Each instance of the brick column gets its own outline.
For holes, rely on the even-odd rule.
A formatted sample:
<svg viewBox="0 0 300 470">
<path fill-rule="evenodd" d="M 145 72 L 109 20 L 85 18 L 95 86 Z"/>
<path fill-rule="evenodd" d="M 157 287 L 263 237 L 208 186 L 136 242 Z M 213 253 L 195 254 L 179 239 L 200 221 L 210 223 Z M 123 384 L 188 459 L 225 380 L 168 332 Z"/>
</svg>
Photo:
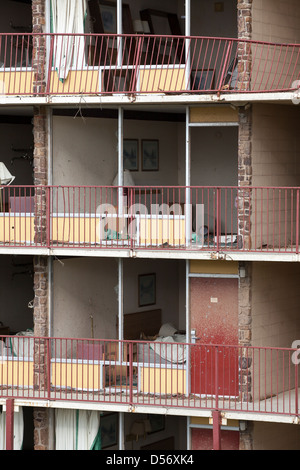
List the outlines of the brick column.
<svg viewBox="0 0 300 470">
<path fill-rule="evenodd" d="M 238 43 L 238 58 L 239 62 L 238 69 L 238 90 L 249 90 L 250 88 L 251 71 L 252 65 L 251 45 L 243 41 Z M 237 6 L 238 16 L 238 38 L 242 40 L 251 40 L 252 36 L 252 0 L 238 0 Z"/>
<path fill-rule="evenodd" d="M 34 146 L 34 185 L 37 186 L 35 193 L 35 243 L 46 244 L 46 225 L 47 203 L 45 187 L 48 181 L 47 169 L 48 165 L 47 113 L 45 107 L 35 107 L 33 122 Z M 37 95 L 44 95 L 46 88 L 46 69 L 45 65 L 46 51 L 46 39 L 44 35 L 45 31 L 46 17 L 45 12 L 46 4 L 45 0 L 32 0 L 32 15 L 33 33 L 37 34 L 33 37 L 33 68 L 34 72 L 33 83 L 33 92 Z M 36 256 L 34 260 L 34 332 L 36 337 L 45 337 L 49 336 L 48 325 L 48 289 L 48 257 Z M 34 450 L 49 450 L 49 410 L 45 408 L 34 408 Z M 41 390 L 47 390 L 47 365 L 46 340 L 36 340 L 34 352 L 34 388 Z"/>
<path fill-rule="evenodd" d="M 46 17 L 45 10 L 46 6 L 45 4 L 45 0 L 32 0 L 32 22 L 33 26 L 32 31 L 35 35 L 33 37 L 33 47 L 32 64 L 34 72 L 33 79 L 33 90 L 34 94 L 44 94 L 46 87 L 46 69 L 45 65 L 46 53 L 46 38 L 44 34 L 45 33 Z"/>
<path fill-rule="evenodd" d="M 239 113 L 239 125 L 238 148 L 238 186 L 241 188 L 239 192 L 238 209 L 239 244 L 241 248 L 250 249 L 251 245 L 251 222 L 252 200 L 252 195 L 250 189 L 248 192 L 247 187 L 252 185 L 252 124 L 252 109 L 249 105 L 248 109 L 240 108 Z"/>
<path fill-rule="evenodd" d="M 239 450 L 243 450 L 248 451 L 253 450 L 253 423 L 247 420 L 246 425 L 246 430 L 244 431 L 240 431 L 240 441 Z"/>
<path fill-rule="evenodd" d="M 33 127 L 34 143 L 34 185 L 36 186 L 35 195 L 35 219 L 34 223 L 35 227 L 35 243 L 45 245 L 47 242 L 47 233 L 46 229 L 47 217 L 47 190 L 46 186 L 48 182 L 48 143 L 47 120 L 47 112 L 46 107 L 34 107 Z"/>
<path fill-rule="evenodd" d="M 241 189 L 238 202 L 238 220 L 240 245 L 245 249 L 251 249 L 251 229 L 252 195 L 246 188 L 252 185 L 252 148 L 251 144 L 252 134 L 252 106 L 240 108 L 239 113 L 238 167 L 238 184 Z M 239 268 L 244 270 L 244 277 L 240 277 L 239 292 L 239 343 L 242 347 L 239 359 L 239 392 L 241 400 L 252 401 L 252 359 L 246 346 L 250 346 L 252 338 L 252 264 L 248 262 L 240 263 Z M 250 44 L 240 41 L 238 47 L 238 56 L 239 60 L 238 71 L 238 86 L 239 90 L 249 90 L 251 85 L 251 74 L 252 60 Z M 242 40 L 252 40 L 252 0 L 238 0 L 237 4 L 238 20 L 238 38 Z M 253 440 L 252 423 L 248 421 L 246 430 L 240 432 L 240 450 L 252 450 L 253 446 Z"/>
</svg>

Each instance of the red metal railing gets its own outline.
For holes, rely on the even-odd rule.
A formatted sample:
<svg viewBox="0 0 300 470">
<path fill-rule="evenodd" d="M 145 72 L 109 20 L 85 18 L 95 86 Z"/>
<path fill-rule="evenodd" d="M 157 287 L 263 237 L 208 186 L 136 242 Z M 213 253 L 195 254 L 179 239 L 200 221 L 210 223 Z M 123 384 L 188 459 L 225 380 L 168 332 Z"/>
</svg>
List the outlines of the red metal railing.
<svg viewBox="0 0 300 470">
<path fill-rule="evenodd" d="M 299 187 L 170 187 L 163 186 L 153 187 L 75 186 L 10 186 L 2 188 L 0 204 L 0 246 L 13 247 L 20 246 L 24 247 L 116 249 L 161 250 L 185 250 L 222 252 L 299 253 Z"/>
<path fill-rule="evenodd" d="M 2 87 L 0 94 L 11 95 L 65 95 L 82 94 L 93 95 L 119 93 L 166 93 L 249 92 L 271 92 L 297 89 L 300 70 L 299 54 L 300 50 L 299 44 L 281 44 L 214 37 L 174 36 L 95 34 L 74 35 L 68 34 L 0 34 L 0 58 Z"/>
<path fill-rule="evenodd" d="M 31 336 L 0 336 L 0 397 L 74 401 L 102 403 L 197 409 L 214 409 L 256 413 L 276 414 L 298 416 L 299 412 L 298 398 L 299 362 L 297 349 L 289 348 L 246 347 L 240 346 L 167 342 L 159 338 L 155 341 L 131 341 L 49 338 L 39 338 Z"/>
</svg>

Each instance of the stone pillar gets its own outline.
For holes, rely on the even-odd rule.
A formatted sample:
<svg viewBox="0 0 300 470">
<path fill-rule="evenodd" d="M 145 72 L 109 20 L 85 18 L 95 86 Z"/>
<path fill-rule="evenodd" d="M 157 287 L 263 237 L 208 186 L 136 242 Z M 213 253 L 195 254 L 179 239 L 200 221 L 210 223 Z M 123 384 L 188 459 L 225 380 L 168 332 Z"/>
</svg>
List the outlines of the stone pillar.
<svg viewBox="0 0 300 470">
<path fill-rule="evenodd" d="M 34 107 L 33 127 L 34 141 L 34 185 L 36 186 L 35 195 L 35 219 L 34 223 L 35 227 L 35 243 L 45 246 L 47 242 L 47 189 L 46 187 L 48 183 L 48 143 L 47 120 L 47 112 L 46 107 Z"/>
<path fill-rule="evenodd" d="M 250 105 L 247 109 L 244 107 L 239 109 L 239 125 L 238 148 L 238 183 L 239 189 L 238 196 L 238 217 L 239 239 L 239 244 L 240 248 L 247 249 L 251 249 L 251 221 L 252 199 L 252 195 L 251 190 L 247 188 L 252 185 L 252 146 L 251 142 L 252 136 L 252 109 Z"/>
<path fill-rule="evenodd" d="M 47 207 L 46 186 L 48 182 L 48 176 L 47 172 L 48 164 L 47 112 L 45 107 L 35 107 L 33 122 L 34 146 L 34 185 L 37 186 L 35 193 L 35 242 L 43 245 L 47 242 L 46 223 Z M 43 95 L 46 90 L 46 39 L 45 35 L 46 15 L 46 0 L 32 0 L 32 20 L 34 37 L 33 38 L 33 91 L 35 95 Z M 37 256 L 34 260 L 34 332 L 37 338 L 49 336 L 48 325 L 48 299 L 49 291 L 48 286 L 48 257 Z M 35 343 L 34 355 L 34 388 L 41 390 L 47 390 L 47 341 L 37 339 Z M 49 450 L 49 410 L 45 408 L 34 408 L 34 450 Z"/>
<path fill-rule="evenodd" d="M 252 186 L 252 148 L 251 144 L 252 134 L 252 106 L 240 108 L 239 113 L 238 167 L 238 183 L 239 187 L 238 210 L 239 241 L 240 247 L 247 250 L 251 248 L 251 231 L 252 197 L 251 190 L 247 188 Z M 251 345 L 252 337 L 252 305 L 251 301 L 252 297 L 252 264 L 248 262 L 244 262 L 239 264 L 240 272 L 242 268 L 244 272 L 244 277 L 240 277 L 239 292 L 239 343 L 241 347 L 239 361 L 239 389 L 240 399 L 244 401 L 252 401 L 252 358 L 247 347 Z M 241 40 L 238 45 L 238 57 L 239 61 L 238 70 L 238 90 L 250 90 L 251 86 L 251 74 L 252 64 L 251 45 L 243 40 L 252 40 L 252 0 L 238 0 L 237 4 L 238 20 L 238 38 Z M 253 441 L 252 422 L 247 422 L 246 430 L 240 432 L 240 450 L 252 450 L 253 446 Z"/>
<path fill-rule="evenodd" d="M 253 450 L 253 423 L 247 421 L 246 424 L 246 430 L 244 431 L 240 431 L 240 441 L 239 450 L 242 450 L 249 451 Z"/>
<path fill-rule="evenodd" d="M 33 77 L 33 93 L 37 95 L 44 94 L 46 89 L 46 42 L 45 32 L 46 18 L 46 11 L 45 13 L 46 5 L 46 0 L 32 0 L 32 25 L 33 23 L 32 31 L 35 35 L 33 37 L 33 53 L 32 57 Z"/>
<path fill-rule="evenodd" d="M 238 22 L 238 38 L 242 40 L 238 42 L 238 86 L 237 84 L 239 90 L 249 90 L 251 85 L 251 77 L 252 61 L 251 44 L 243 41 L 244 40 L 252 40 L 252 0 L 238 0 L 237 6 L 238 16 L 237 18 Z"/>
<path fill-rule="evenodd" d="M 34 411 L 34 450 L 49 450 L 49 421 L 48 417 L 49 413 L 49 410 L 42 408 L 35 408 Z"/>
</svg>

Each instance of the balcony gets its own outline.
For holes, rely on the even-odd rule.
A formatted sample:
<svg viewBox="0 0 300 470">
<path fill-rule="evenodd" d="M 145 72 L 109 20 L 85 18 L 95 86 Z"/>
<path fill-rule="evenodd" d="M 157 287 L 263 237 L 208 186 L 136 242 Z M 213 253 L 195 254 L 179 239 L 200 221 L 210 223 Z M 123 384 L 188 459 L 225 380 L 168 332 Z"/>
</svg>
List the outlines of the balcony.
<svg viewBox="0 0 300 470">
<path fill-rule="evenodd" d="M 246 347 L 180 342 L 169 342 L 160 338 L 149 341 L 130 341 L 53 338 L 41 338 L 30 336 L 1 336 L 0 341 L 0 399 L 38 400 L 47 407 L 48 401 L 83 402 L 95 405 L 118 405 L 126 407 L 151 407 L 166 408 L 173 414 L 183 409 L 193 416 L 202 411 L 221 410 L 231 413 L 238 413 L 242 416 L 256 414 L 269 416 L 276 415 L 278 420 L 298 418 L 299 410 L 298 371 L 298 350 L 289 348 Z M 182 341 L 183 337 L 179 335 L 177 340 Z"/>
<path fill-rule="evenodd" d="M 83 35 L 51 34 L 46 35 L 32 34 L 0 34 L 0 79 L 1 83 L 0 96 L 33 96 L 38 97 L 84 95 L 95 96 L 161 94 L 187 94 L 191 96 L 207 94 L 258 93 L 281 92 L 297 90 L 300 70 L 299 55 L 300 50 L 298 44 L 281 44 L 214 37 L 198 37 L 176 36 L 87 34 Z"/>
<path fill-rule="evenodd" d="M 248 254 L 273 256 L 278 260 L 280 255 L 299 255 L 299 187 L 151 187 L 77 186 L 11 186 L 2 187 L 0 221 L 0 247 L 8 250 L 19 248 L 27 249 L 64 250 L 71 255 L 74 250 L 92 250 L 95 256 L 105 250 L 112 250 L 113 256 L 117 253 L 134 251 L 142 256 L 151 253 L 155 256 L 162 253 L 183 254 L 188 257 L 209 257 L 219 254 L 242 257 Z"/>
</svg>

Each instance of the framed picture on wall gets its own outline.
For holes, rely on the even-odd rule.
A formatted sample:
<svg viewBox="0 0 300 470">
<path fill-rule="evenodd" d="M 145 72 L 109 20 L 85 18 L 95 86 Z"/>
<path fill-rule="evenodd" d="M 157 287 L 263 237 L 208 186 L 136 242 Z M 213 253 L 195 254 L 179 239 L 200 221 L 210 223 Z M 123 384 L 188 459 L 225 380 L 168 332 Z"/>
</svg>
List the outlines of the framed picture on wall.
<svg viewBox="0 0 300 470">
<path fill-rule="evenodd" d="M 137 171 L 139 167 L 138 162 L 138 140 L 136 139 L 124 139 L 123 144 L 123 164 L 124 170 Z"/>
<path fill-rule="evenodd" d="M 152 273 L 150 274 L 138 275 L 138 301 L 139 307 L 141 307 L 156 304 L 156 274 Z"/>
<path fill-rule="evenodd" d="M 99 1 L 99 4 L 101 16 L 103 32 L 106 33 L 110 33 L 112 34 L 117 32 L 117 12 L 116 5 L 106 1 Z"/>
<path fill-rule="evenodd" d="M 151 430 L 149 433 L 150 434 L 165 430 L 165 419 L 164 415 L 154 414 L 148 414 L 148 417 L 147 415 L 150 424 Z"/>
<path fill-rule="evenodd" d="M 158 171 L 159 167 L 159 141 L 155 139 L 153 140 L 142 140 L 142 170 L 145 171 Z"/>
</svg>

